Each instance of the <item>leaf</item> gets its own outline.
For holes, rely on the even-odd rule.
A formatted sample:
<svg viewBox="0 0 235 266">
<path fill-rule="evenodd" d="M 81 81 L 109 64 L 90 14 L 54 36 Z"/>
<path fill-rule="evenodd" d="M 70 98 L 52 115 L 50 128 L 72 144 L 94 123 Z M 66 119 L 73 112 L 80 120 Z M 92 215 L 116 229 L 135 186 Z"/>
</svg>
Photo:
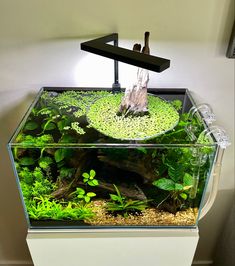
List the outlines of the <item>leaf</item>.
<svg viewBox="0 0 235 266">
<path fill-rule="evenodd" d="M 137 150 L 145 154 L 147 154 L 147 149 L 143 147 L 139 147 L 138 149 L 137 147 Z"/>
<path fill-rule="evenodd" d="M 84 178 L 89 179 L 89 177 L 90 177 L 88 173 L 84 172 L 82 175 Z"/>
<path fill-rule="evenodd" d="M 28 157 L 24 157 L 19 160 L 19 164 L 26 166 L 27 166 L 35 164 L 35 160 L 32 158 Z"/>
<path fill-rule="evenodd" d="M 89 197 L 95 197 L 96 195 L 96 193 L 92 192 L 88 192 L 87 195 Z"/>
<path fill-rule="evenodd" d="M 184 186 L 183 189 L 185 190 L 187 190 L 193 187 L 191 186 Z"/>
<path fill-rule="evenodd" d="M 175 183 L 175 190 L 178 191 L 184 190 L 184 189 L 183 185 L 179 184 L 180 183 Z"/>
<path fill-rule="evenodd" d="M 176 182 L 177 182 L 182 178 L 183 174 L 183 166 L 180 164 L 176 164 L 174 165 L 169 165 L 168 172 L 168 174 L 173 181 Z"/>
<path fill-rule="evenodd" d="M 120 199 L 117 195 L 113 194 L 110 194 L 110 198 L 114 201 L 120 201 Z"/>
<path fill-rule="evenodd" d="M 72 136 L 68 134 L 64 134 L 59 141 L 61 143 L 72 143 L 76 142 L 76 139 Z"/>
<path fill-rule="evenodd" d="M 186 200 L 188 196 L 187 195 L 186 193 L 181 193 L 180 196 L 182 199 Z"/>
<path fill-rule="evenodd" d="M 42 124 L 43 131 L 44 130 L 52 130 L 56 128 L 56 126 L 53 122 L 49 121 L 44 124 Z"/>
<path fill-rule="evenodd" d="M 57 149 L 54 155 L 55 160 L 57 163 L 61 161 L 65 158 L 64 151 L 63 149 Z"/>
<path fill-rule="evenodd" d="M 169 179 L 165 178 L 161 178 L 161 179 L 154 181 L 153 184 L 154 185 L 159 188 L 165 190 L 170 191 L 175 190 L 175 182 Z"/>
<path fill-rule="evenodd" d="M 99 184 L 98 181 L 99 180 L 94 179 L 93 180 L 89 180 L 88 183 L 90 186 L 97 186 Z"/>
<path fill-rule="evenodd" d="M 65 127 L 70 125 L 70 121 L 66 120 L 67 119 L 63 119 L 57 122 L 57 126 L 60 131 L 62 131 Z"/>
<path fill-rule="evenodd" d="M 157 154 L 157 149 L 153 151 L 152 156 L 153 159 L 156 158 Z"/>
<path fill-rule="evenodd" d="M 85 194 L 85 190 L 81 188 L 77 188 L 76 191 L 78 194 L 83 195 Z"/>
<path fill-rule="evenodd" d="M 75 168 L 72 168 L 62 167 L 59 172 L 60 173 L 59 176 L 63 178 L 69 178 L 74 174 L 75 170 Z"/>
<path fill-rule="evenodd" d="M 185 174 L 183 178 L 183 186 L 191 186 L 189 187 L 193 186 L 194 183 L 194 179 L 190 174 L 186 173 Z"/>
<path fill-rule="evenodd" d="M 86 203 L 89 203 L 90 201 L 90 197 L 89 196 L 85 196 L 84 199 Z"/>
<path fill-rule="evenodd" d="M 78 197 L 76 198 L 83 199 L 84 197 L 84 195 L 80 194 L 76 196 Z"/>
<path fill-rule="evenodd" d="M 38 126 L 38 124 L 37 123 L 33 121 L 28 121 L 30 122 L 27 122 L 24 128 L 26 130 L 35 130 Z"/>
<path fill-rule="evenodd" d="M 90 172 L 90 177 L 91 179 L 95 177 L 96 173 L 95 170 L 91 169 Z"/>
<path fill-rule="evenodd" d="M 43 169 L 45 170 L 49 168 L 49 165 L 53 163 L 53 162 L 52 158 L 51 158 L 47 156 L 48 157 L 41 157 L 39 161 L 39 166 Z"/>
<path fill-rule="evenodd" d="M 92 181 L 95 186 L 99 185 L 99 183 L 97 179 L 95 179 Z"/>
</svg>

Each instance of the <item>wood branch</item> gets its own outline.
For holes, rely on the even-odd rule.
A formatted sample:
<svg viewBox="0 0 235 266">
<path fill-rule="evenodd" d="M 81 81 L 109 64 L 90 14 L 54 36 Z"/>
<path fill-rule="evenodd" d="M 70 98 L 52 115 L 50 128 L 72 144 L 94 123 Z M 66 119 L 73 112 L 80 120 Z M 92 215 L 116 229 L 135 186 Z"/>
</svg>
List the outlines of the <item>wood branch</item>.
<svg viewBox="0 0 235 266">
<path fill-rule="evenodd" d="M 51 196 L 54 198 L 60 199 L 61 198 L 67 197 L 70 193 L 71 188 L 74 182 L 74 179 L 72 182 L 68 183 L 66 181 L 62 180 L 59 178 L 57 179 L 58 189 L 51 193 Z"/>
<path fill-rule="evenodd" d="M 142 50 L 142 53 L 146 54 L 150 54 L 149 42 L 149 38 L 150 34 L 149 32 L 145 32 L 145 41 L 144 39 L 145 43 L 145 44 Z"/>
<path fill-rule="evenodd" d="M 87 150 L 79 150 L 79 153 L 77 154 L 76 161 L 74 163 L 78 164 L 76 172 L 74 176 L 74 177 L 70 183 L 67 182 L 69 181 L 63 180 L 59 177 L 58 176 L 57 181 L 58 189 L 51 193 L 51 196 L 58 199 L 62 198 L 66 198 L 73 190 L 75 186 L 76 187 L 79 180 L 79 178 L 82 174 L 85 168 L 89 162 L 88 161 L 89 156 Z"/>
<path fill-rule="evenodd" d="M 68 183 L 65 182 L 60 180 L 59 188 L 51 194 L 51 196 L 58 199 L 67 197 L 73 192 L 76 187 L 81 187 L 87 189 L 87 188 L 83 181 L 78 179 L 74 178 L 72 182 L 68 184 Z M 141 189 L 136 185 L 131 187 L 129 187 L 123 184 L 121 184 L 120 186 L 119 184 L 119 189 L 122 195 L 128 198 L 130 198 L 138 200 L 147 200 L 146 196 L 145 195 Z M 116 191 L 113 185 L 114 184 L 103 182 L 105 181 L 99 181 L 99 183 L 98 187 L 90 187 L 88 188 L 93 190 L 100 189 L 107 191 L 111 193 L 116 193 Z"/>
<path fill-rule="evenodd" d="M 99 160 L 108 164 L 124 170 L 136 173 L 142 176 L 144 183 L 151 183 L 156 179 L 156 175 L 150 162 L 148 161 L 150 160 L 137 160 L 133 161 L 129 160 L 122 160 L 116 161 L 112 160 L 108 157 L 107 156 L 99 155 L 98 158 Z"/>
<path fill-rule="evenodd" d="M 136 185 L 131 187 L 127 186 L 124 184 L 119 184 L 118 187 L 121 193 L 121 195 L 126 197 L 138 200 L 147 200 L 147 198 L 141 189 Z M 102 181 L 99 181 L 99 185 L 96 187 L 91 187 L 87 188 L 84 184 L 82 180 L 80 180 L 77 182 L 77 186 L 87 189 L 87 191 L 92 190 L 102 189 L 103 191 L 107 191 L 107 192 L 116 194 L 116 191 L 113 185 L 113 184 Z"/>
</svg>

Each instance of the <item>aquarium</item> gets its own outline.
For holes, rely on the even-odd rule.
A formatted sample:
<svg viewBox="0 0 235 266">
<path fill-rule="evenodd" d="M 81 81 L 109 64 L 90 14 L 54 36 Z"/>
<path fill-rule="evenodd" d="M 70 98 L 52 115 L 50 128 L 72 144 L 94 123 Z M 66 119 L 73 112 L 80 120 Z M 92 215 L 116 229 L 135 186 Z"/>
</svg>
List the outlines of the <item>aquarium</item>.
<svg viewBox="0 0 235 266">
<path fill-rule="evenodd" d="M 212 134 L 208 134 L 208 126 L 205 117 L 196 107 L 188 89 L 148 89 L 148 110 L 145 114 L 136 116 L 132 114 L 120 114 L 120 106 L 123 96 L 123 92 L 113 93 L 112 89 L 102 88 L 50 88 L 42 88 L 19 125 L 9 143 L 9 150 L 15 173 L 27 220 L 30 228 L 166 228 L 196 227 L 198 221 L 206 188 L 212 171 L 218 148 L 216 140 Z"/>
</svg>

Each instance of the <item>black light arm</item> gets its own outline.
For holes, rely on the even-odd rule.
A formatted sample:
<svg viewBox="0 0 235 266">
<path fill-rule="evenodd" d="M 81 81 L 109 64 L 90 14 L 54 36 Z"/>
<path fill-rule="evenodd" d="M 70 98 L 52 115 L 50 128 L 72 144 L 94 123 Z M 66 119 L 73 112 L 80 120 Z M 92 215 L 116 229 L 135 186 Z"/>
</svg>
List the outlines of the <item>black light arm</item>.
<svg viewBox="0 0 235 266">
<path fill-rule="evenodd" d="M 119 61 L 133 65 L 150 70 L 157 72 L 161 72 L 170 67 L 170 60 L 141 53 L 131 50 L 119 47 L 118 46 L 118 33 L 114 33 L 109 35 L 89 41 L 81 43 L 81 49 L 89 52 L 103 56 L 109 58 L 114 59 L 115 79 L 114 86 L 119 84 L 118 81 L 118 61 Z M 110 41 L 114 41 L 114 46 L 107 44 L 107 42 L 112 42 Z"/>
</svg>

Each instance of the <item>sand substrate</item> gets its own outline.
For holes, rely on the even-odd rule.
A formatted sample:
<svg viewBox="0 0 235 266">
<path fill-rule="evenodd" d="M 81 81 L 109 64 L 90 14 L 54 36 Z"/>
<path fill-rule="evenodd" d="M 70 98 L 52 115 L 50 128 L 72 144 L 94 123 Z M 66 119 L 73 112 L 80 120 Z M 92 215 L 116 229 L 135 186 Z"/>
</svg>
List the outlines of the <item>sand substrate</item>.
<svg viewBox="0 0 235 266">
<path fill-rule="evenodd" d="M 107 225 L 111 226 L 113 225 L 120 226 L 131 225 L 142 226 L 140 225 L 147 226 L 165 226 L 163 225 L 172 226 L 189 226 L 195 225 L 198 212 L 198 208 L 189 208 L 183 211 L 179 211 L 175 214 L 174 214 L 153 208 L 148 208 L 141 213 L 137 215 L 133 214 L 128 215 L 126 218 L 121 215 L 113 216 L 112 214 L 108 213 L 105 207 L 107 202 L 103 200 L 96 200 L 98 201 L 93 201 L 92 206 L 93 211 L 96 215 L 91 221 L 85 221 L 92 225 Z"/>
</svg>

